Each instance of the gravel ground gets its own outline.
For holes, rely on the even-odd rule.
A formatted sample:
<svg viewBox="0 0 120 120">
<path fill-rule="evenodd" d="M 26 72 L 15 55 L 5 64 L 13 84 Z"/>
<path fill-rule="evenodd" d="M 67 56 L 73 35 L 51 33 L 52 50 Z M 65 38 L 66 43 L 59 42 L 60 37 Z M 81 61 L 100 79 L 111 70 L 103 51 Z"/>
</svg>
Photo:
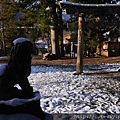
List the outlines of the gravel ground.
<svg viewBox="0 0 120 120">
<path fill-rule="evenodd" d="M 41 95 L 41 106 L 42 108 L 45 112 L 54 114 L 55 113 L 103 113 L 120 113 L 120 87 L 119 89 L 120 83 L 120 79 L 118 69 L 120 68 L 120 64 L 106 64 L 102 65 L 84 65 L 84 70 L 82 74 L 78 75 L 73 75 L 75 71 L 75 65 L 64 65 L 50 66 L 42 65 L 32 66 L 32 71 L 30 77 L 29 75 L 29 80 L 34 89 L 35 90 L 39 91 Z"/>
</svg>

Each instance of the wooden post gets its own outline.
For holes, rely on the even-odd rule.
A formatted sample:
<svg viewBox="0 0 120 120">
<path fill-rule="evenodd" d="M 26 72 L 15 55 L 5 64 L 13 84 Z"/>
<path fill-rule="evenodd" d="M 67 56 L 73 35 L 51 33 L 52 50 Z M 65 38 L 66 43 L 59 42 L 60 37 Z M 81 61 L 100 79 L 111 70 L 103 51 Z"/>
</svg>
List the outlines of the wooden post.
<svg viewBox="0 0 120 120">
<path fill-rule="evenodd" d="M 77 45 L 78 43 L 77 52 L 77 57 L 76 70 L 76 74 L 79 74 L 83 72 L 83 29 L 82 31 L 83 23 L 83 16 L 82 12 L 79 16 L 78 21 L 78 40 Z"/>
<path fill-rule="evenodd" d="M 58 30 L 57 26 L 50 26 L 51 32 L 51 41 L 52 49 L 52 53 L 56 55 L 59 55 L 58 51 L 58 47 L 59 47 L 57 43 L 58 41 L 58 39 L 57 28 Z"/>
</svg>

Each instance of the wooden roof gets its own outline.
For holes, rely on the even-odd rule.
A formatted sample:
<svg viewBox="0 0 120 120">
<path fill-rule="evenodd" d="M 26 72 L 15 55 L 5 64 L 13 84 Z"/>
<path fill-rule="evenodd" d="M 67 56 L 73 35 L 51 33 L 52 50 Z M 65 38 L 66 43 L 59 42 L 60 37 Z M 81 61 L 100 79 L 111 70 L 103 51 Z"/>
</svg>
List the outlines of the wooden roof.
<svg viewBox="0 0 120 120">
<path fill-rule="evenodd" d="M 63 2 L 61 1 L 57 4 L 59 4 L 61 8 L 66 10 L 67 14 L 77 14 L 81 13 L 94 14 L 92 13 L 97 14 L 120 14 L 120 4 L 82 4 L 70 2 Z"/>
</svg>

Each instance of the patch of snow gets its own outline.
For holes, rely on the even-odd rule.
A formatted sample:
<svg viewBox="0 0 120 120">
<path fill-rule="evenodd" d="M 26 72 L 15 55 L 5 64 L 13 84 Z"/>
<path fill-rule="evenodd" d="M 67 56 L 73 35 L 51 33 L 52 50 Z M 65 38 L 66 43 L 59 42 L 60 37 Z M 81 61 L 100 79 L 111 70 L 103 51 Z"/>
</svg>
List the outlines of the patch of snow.
<svg viewBox="0 0 120 120">
<path fill-rule="evenodd" d="M 66 22 L 70 19 L 70 15 L 67 15 L 64 10 L 62 13 L 62 19 L 65 23 Z"/>
<path fill-rule="evenodd" d="M 1 114 L 0 116 L 0 120 L 40 120 L 40 118 L 38 118 L 32 115 L 28 114 L 24 114 L 20 113 L 22 114 L 16 114 L 6 115 L 8 114 L 4 115 L 6 114 Z"/>
<path fill-rule="evenodd" d="M 72 75 L 75 73 L 75 65 L 71 65 L 51 66 L 46 66 L 42 65 L 38 66 L 32 66 L 31 68 L 32 70 L 30 75 L 28 78 L 35 91 L 39 91 L 41 95 L 41 106 L 43 110 L 44 111 L 48 113 L 100 113 L 109 113 L 107 112 L 114 113 L 120 113 L 120 105 L 119 107 L 120 102 L 119 97 L 120 99 L 120 87 L 119 89 L 120 84 L 119 77 L 118 78 L 119 73 L 116 71 L 120 68 L 120 64 L 106 64 L 104 65 L 84 65 L 84 69 L 83 74 L 78 75 L 76 76 Z"/>
<path fill-rule="evenodd" d="M 24 41 L 29 41 L 29 39 L 25 38 L 18 38 L 13 41 L 14 45 L 18 44 L 19 43 L 26 42 Z"/>
<path fill-rule="evenodd" d="M 15 106 L 22 105 L 28 102 L 35 101 L 39 100 L 40 99 L 40 95 L 37 91 L 35 94 L 35 97 L 30 99 L 22 99 L 16 98 L 9 100 L 2 100 L 1 99 L 0 104 L 10 105 L 11 106 Z"/>
<path fill-rule="evenodd" d="M 10 57 L 8 56 L 0 56 L 0 60 L 4 59 L 8 59 Z"/>
<path fill-rule="evenodd" d="M 6 69 L 7 65 L 5 63 L 4 65 L 0 65 L 0 76 L 3 75 Z"/>
<path fill-rule="evenodd" d="M 17 22 L 18 20 L 19 22 L 20 17 L 24 14 L 22 12 L 18 12 L 16 15 L 14 20 Z"/>
</svg>

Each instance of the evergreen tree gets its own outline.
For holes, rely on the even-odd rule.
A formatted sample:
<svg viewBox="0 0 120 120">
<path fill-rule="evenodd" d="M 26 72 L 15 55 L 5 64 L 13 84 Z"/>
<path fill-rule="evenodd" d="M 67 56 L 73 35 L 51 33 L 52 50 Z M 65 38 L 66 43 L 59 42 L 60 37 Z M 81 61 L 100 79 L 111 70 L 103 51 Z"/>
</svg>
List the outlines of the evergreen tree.
<svg viewBox="0 0 120 120">
<path fill-rule="evenodd" d="M 15 27 L 14 21 L 14 17 L 16 13 L 16 11 L 17 11 L 15 2 L 11 0 L 12 1 L 8 0 L 4 0 L 6 1 L 1 1 L 0 4 L 0 9 L 1 7 L 0 11 L 1 11 L 0 17 L 1 31 L 0 30 L 1 36 L 1 46 L 4 52 L 4 56 L 5 55 L 7 54 L 6 50 L 6 46 L 9 46 L 9 44 L 11 40 L 11 36 L 13 36 L 13 32 Z"/>
<path fill-rule="evenodd" d="M 4 52 L 6 55 L 6 43 L 8 47 L 8 44 L 12 42 L 15 38 L 20 37 L 20 34 L 24 31 L 26 35 L 34 40 L 41 36 L 43 37 L 47 34 L 45 33 L 49 33 L 49 13 L 47 9 L 46 9 L 48 5 L 46 4 L 44 0 L 7 0 L 5 1 L 1 1 L 0 4 L 0 9 L 1 13 L 0 15 L 1 31 L 1 38 L 2 42 L 1 43 L 3 47 L 5 52 Z M 30 30 L 30 34 L 26 34 L 26 32 L 29 32 Z M 15 18 L 18 14 L 17 21 Z M 21 15 L 18 15 L 19 14 L 20 13 Z"/>
</svg>

